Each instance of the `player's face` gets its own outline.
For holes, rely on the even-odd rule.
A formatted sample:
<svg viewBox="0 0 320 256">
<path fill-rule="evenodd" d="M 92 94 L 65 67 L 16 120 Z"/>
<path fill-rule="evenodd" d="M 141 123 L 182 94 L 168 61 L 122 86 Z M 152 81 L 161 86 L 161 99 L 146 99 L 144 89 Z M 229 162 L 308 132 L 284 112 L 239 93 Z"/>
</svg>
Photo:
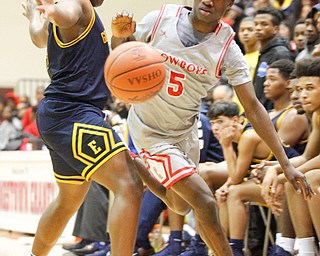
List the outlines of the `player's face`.
<svg viewBox="0 0 320 256">
<path fill-rule="evenodd" d="M 258 40 L 263 42 L 264 41 L 268 41 L 275 37 L 275 36 L 278 32 L 279 28 L 279 26 L 277 26 L 273 25 L 272 19 L 272 15 L 268 14 L 259 14 L 255 16 L 255 34 Z"/>
<path fill-rule="evenodd" d="M 292 105 L 294 106 L 297 111 L 298 114 L 304 114 L 305 112 L 302 106 L 300 98 L 300 94 L 298 90 L 297 89 L 298 79 L 296 78 L 290 80 L 289 87 L 288 87 L 291 94 L 290 98 L 291 100 Z"/>
<path fill-rule="evenodd" d="M 212 32 L 215 27 L 216 27 L 216 23 L 222 18 L 227 8 L 232 6 L 231 5 L 233 4 L 233 0 L 194 0 L 193 8 L 191 13 L 190 16 L 192 24 L 196 30 L 200 31 L 205 33 Z"/>
<path fill-rule="evenodd" d="M 302 105 L 306 112 L 311 113 L 316 112 L 320 115 L 320 76 L 315 76 L 317 77 L 300 77 L 298 80 L 297 89 L 300 93 L 300 97 L 302 104 Z"/>
<path fill-rule="evenodd" d="M 257 43 L 257 39 L 255 33 L 255 25 L 254 21 L 243 21 L 240 23 L 239 30 L 239 38 L 242 44 L 245 45 L 252 46 L 256 44 Z"/>
<path fill-rule="evenodd" d="M 230 127 L 234 124 L 235 120 L 234 119 L 236 118 L 224 116 L 220 115 L 222 116 L 218 116 L 216 119 L 210 120 L 211 128 L 214 135 L 218 140 L 219 138 L 219 133 L 224 129 L 228 127 Z"/>
<path fill-rule="evenodd" d="M 306 28 L 305 33 L 306 39 L 308 43 L 313 43 L 318 39 L 318 35 L 319 35 L 318 31 L 314 23 L 312 18 L 307 18 L 305 21 Z"/>
<path fill-rule="evenodd" d="M 301 51 L 303 48 L 304 50 L 306 39 L 305 32 L 306 28 L 305 24 L 297 24 L 294 29 L 293 41 L 294 41 L 296 45 L 298 50 Z"/>
<path fill-rule="evenodd" d="M 279 72 L 279 69 L 275 68 L 269 68 L 267 71 L 266 79 L 264 83 L 264 94 L 267 99 L 275 100 L 281 96 L 286 92 L 288 84 L 288 81 L 283 78 Z"/>
</svg>

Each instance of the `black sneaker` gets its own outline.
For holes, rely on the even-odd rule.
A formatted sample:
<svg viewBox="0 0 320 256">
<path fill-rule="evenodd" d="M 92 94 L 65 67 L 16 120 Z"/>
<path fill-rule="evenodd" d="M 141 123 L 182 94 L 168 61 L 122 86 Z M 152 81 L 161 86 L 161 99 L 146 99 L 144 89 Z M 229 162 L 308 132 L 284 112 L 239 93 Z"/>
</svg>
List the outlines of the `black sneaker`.
<svg viewBox="0 0 320 256">
<path fill-rule="evenodd" d="M 180 256 L 208 256 L 208 249 L 205 243 L 197 241 L 196 239 L 192 239 L 192 241 L 190 247 L 184 252 L 179 255 Z"/>
<path fill-rule="evenodd" d="M 286 251 L 281 247 L 277 245 L 274 245 L 270 247 L 269 254 L 267 255 L 272 256 L 292 256 L 292 254 L 290 252 Z"/>
<path fill-rule="evenodd" d="M 62 246 L 62 248 L 69 251 L 73 251 L 75 249 L 80 249 L 89 244 L 93 242 L 90 240 L 83 239 L 79 242 L 74 244 L 66 244 Z"/>
<path fill-rule="evenodd" d="M 168 245 L 162 250 L 155 254 L 153 255 L 156 256 L 177 256 L 181 254 L 184 250 L 183 246 L 182 245 L 182 240 L 180 239 L 171 239 L 170 237 Z"/>
<path fill-rule="evenodd" d="M 242 248 L 238 248 L 231 245 L 231 249 L 232 249 L 233 256 L 244 256 L 243 249 Z"/>
<path fill-rule="evenodd" d="M 95 253 L 93 252 L 99 251 L 107 246 L 108 245 L 104 242 L 90 242 L 92 243 L 88 244 L 82 248 L 78 249 L 71 250 L 73 251 L 71 252 L 79 256 L 90 254 Z"/>
<path fill-rule="evenodd" d="M 96 251 L 95 252 L 91 254 L 87 254 L 86 256 L 110 256 L 111 254 L 111 246 L 109 243 L 108 245 L 101 249 Z"/>
</svg>

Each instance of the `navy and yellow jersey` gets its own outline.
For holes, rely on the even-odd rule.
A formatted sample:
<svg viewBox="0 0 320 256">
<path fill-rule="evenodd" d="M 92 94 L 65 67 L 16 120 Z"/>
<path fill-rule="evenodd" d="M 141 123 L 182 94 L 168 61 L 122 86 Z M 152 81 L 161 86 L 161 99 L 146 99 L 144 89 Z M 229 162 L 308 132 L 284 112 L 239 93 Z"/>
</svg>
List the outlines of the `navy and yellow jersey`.
<svg viewBox="0 0 320 256">
<path fill-rule="evenodd" d="M 284 150 L 288 158 L 290 158 L 295 157 L 300 155 L 296 150 L 288 145 L 286 145 L 283 143 L 282 143 Z M 268 156 L 262 159 L 254 158 L 252 160 L 252 164 L 256 164 L 261 162 L 264 161 L 273 161 L 277 160 L 272 151 L 270 149 Z M 241 136 L 246 133 L 249 132 L 255 132 L 251 124 L 251 123 L 246 120 L 246 121 L 244 124 L 244 128 L 242 133 Z M 272 118 L 272 122 L 275 124 L 276 122 L 277 121 L 273 122 L 274 121 Z M 275 118 L 277 117 L 278 120 L 278 116 L 275 117 Z"/>
<path fill-rule="evenodd" d="M 47 51 L 47 69 L 51 82 L 44 94 L 47 97 L 51 97 L 65 99 L 74 102 L 85 102 L 96 106 L 102 109 L 110 93 L 106 86 L 104 79 L 104 66 L 106 59 L 109 54 L 109 48 L 106 33 L 103 24 L 92 6 L 92 16 L 89 24 L 85 30 L 75 39 L 66 43 L 62 42 L 59 38 L 59 28 L 50 22 L 49 27 L 49 33 Z"/>
<path fill-rule="evenodd" d="M 282 120 L 286 114 L 294 108 L 292 105 L 289 105 L 289 106 L 282 110 L 281 112 L 271 119 L 272 122 L 276 130 L 277 131 L 278 131 L 281 125 Z"/>
<path fill-rule="evenodd" d="M 37 114 L 37 125 L 42 139 L 49 150 L 52 161 L 55 178 L 59 183 L 81 184 L 86 181 L 90 181 L 92 174 L 109 160 L 120 152 L 128 149 L 115 130 L 104 120 L 105 114 L 101 111 L 110 93 L 107 88 L 104 79 L 104 64 L 109 52 L 109 48 L 104 27 L 92 6 L 92 15 L 90 23 L 80 36 L 70 42 L 64 43 L 59 38 L 59 28 L 50 23 L 49 28 L 47 66 L 51 81 L 45 92 L 45 96 L 39 104 Z"/>
<path fill-rule="evenodd" d="M 105 121 L 103 112 L 98 108 L 94 107 L 90 104 L 83 102 L 73 102 L 73 104 L 65 104 L 64 100 L 46 97 L 39 104 L 37 115 L 37 124 L 42 139 L 49 150 L 52 161 L 55 178 L 58 182 L 74 184 L 81 184 L 85 181 L 90 181 L 90 178 L 95 171 L 116 154 L 127 149 L 126 145 L 112 127 Z"/>
<path fill-rule="evenodd" d="M 283 110 L 277 115 L 273 118 L 272 117 L 272 122 L 277 132 L 278 132 L 279 129 L 281 125 L 281 123 L 286 114 L 291 111 L 294 107 L 291 105 L 288 106 L 288 107 Z M 303 154 L 304 151 L 308 141 L 308 139 L 306 139 L 298 142 L 297 145 L 293 146 L 292 148 L 297 151 L 300 155 Z M 283 141 L 281 142 L 287 147 L 291 147 Z"/>
</svg>

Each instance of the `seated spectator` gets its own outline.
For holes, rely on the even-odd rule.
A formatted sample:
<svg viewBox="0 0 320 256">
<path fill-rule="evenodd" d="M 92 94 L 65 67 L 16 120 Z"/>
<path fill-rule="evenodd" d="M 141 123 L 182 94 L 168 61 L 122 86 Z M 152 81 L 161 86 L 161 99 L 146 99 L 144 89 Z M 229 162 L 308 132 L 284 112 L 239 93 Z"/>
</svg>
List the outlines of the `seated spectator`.
<svg viewBox="0 0 320 256">
<path fill-rule="evenodd" d="M 30 115 L 31 111 L 32 113 L 32 106 L 31 106 L 27 108 L 22 118 L 22 123 L 23 127 L 26 127 L 31 122 Z M 36 105 L 35 103 L 36 107 L 44 96 L 43 94 L 45 89 L 44 86 L 38 86 L 35 93 L 36 95 Z"/>
<path fill-rule="evenodd" d="M 40 136 L 37 125 L 36 120 L 36 114 L 38 107 L 36 106 L 32 106 L 31 109 L 33 111 L 31 111 L 29 116 L 30 120 L 29 119 L 30 123 L 28 125 L 23 128 L 23 142 L 21 146 L 20 145 L 20 150 L 41 150 L 44 144 Z M 28 147 L 29 143 L 32 146 Z"/>
<path fill-rule="evenodd" d="M 29 117 L 30 119 L 30 123 L 28 125 L 24 127 L 23 132 L 24 132 L 33 136 L 39 138 L 40 136 L 37 126 L 36 119 L 36 114 L 38 107 L 36 106 L 31 107 L 32 110 Z"/>
<path fill-rule="evenodd" d="M 299 255 L 316 255 L 314 247 L 314 229 L 316 230 L 317 238 L 320 239 L 320 226 L 318 214 L 319 196 L 319 170 L 320 150 L 319 146 L 320 134 L 319 116 L 320 110 L 320 58 L 314 58 L 312 59 L 306 59 L 299 61 L 296 65 L 296 74 L 298 78 L 297 90 L 299 93 L 303 108 L 308 113 L 312 113 L 312 129 L 305 152 L 300 156 L 290 159 L 291 163 L 300 171 L 307 174 L 305 175 L 312 186 L 316 195 L 313 200 L 305 201 L 304 195 L 300 195 L 293 192 L 293 188 L 288 184 L 286 184 L 286 191 L 288 198 L 289 209 L 297 236 L 297 240 Z M 282 173 L 283 169 L 278 165 L 270 167 L 267 167 L 266 174 L 263 180 L 262 189 L 262 196 L 274 209 L 274 211 L 279 211 L 280 207 L 277 200 L 278 194 L 286 180 Z"/>
<path fill-rule="evenodd" d="M 305 34 L 307 42 L 306 43 L 305 49 L 299 53 L 295 59 L 296 62 L 304 58 L 308 58 L 312 57 L 312 53 L 316 45 L 320 43 L 319 31 L 318 30 L 316 25 L 316 21 L 314 19 L 315 14 L 316 16 L 316 11 L 313 11 L 319 9 L 320 9 L 320 5 L 314 8 L 309 12 L 305 19 L 305 23 L 306 27 Z"/>
<path fill-rule="evenodd" d="M 217 197 L 227 204 L 222 204 L 222 210 L 226 214 L 220 214 L 224 218 L 228 216 L 231 243 L 235 243 L 232 247 L 234 251 L 238 255 L 242 255 L 243 239 L 245 234 L 247 218 L 246 208 L 244 203 L 248 201 L 253 201 L 257 202 L 262 201 L 260 194 L 260 188 L 251 180 L 243 182 L 243 178 L 246 176 L 252 162 L 258 162 L 263 159 L 272 160 L 272 154 L 268 156 L 269 149 L 253 131 L 246 126 L 244 129 L 231 125 L 222 127 L 222 123 L 223 117 L 216 116 L 217 120 L 213 119 L 213 122 L 221 122 L 218 126 L 220 129 L 219 140 L 224 150 L 224 155 L 228 165 L 229 178 L 225 185 L 216 192 Z M 288 88 L 289 78 L 289 74 L 293 71 L 294 65 L 292 61 L 286 60 L 279 60 L 270 65 L 267 72 L 267 77 L 265 83 L 265 95 L 267 99 L 272 99 L 275 107 L 269 114 L 281 139 L 288 144 L 294 146 L 303 138 L 304 140 L 308 129 L 308 123 L 305 117 L 297 116 L 296 110 L 290 106 L 290 93 Z M 299 154 L 289 146 L 284 146 L 289 158 Z M 237 148 L 237 156 L 231 142 L 238 143 Z M 289 131 L 292 127 L 293 122 L 296 125 L 294 131 Z"/>
<path fill-rule="evenodd" d="M 11 106 L 13 110 L 14 111 L 15 111 L 17 106 L 19 102 L 19 98 L 13 93 L 15 92 L 9 92 L 4 95 L 4 96 L 6 103 L 7 106 Z"/>
<path fill-rule="evenodd" d="M 320 35 L 320 3 L 314 6 L 313 6 L 312 10 L 314 14 L 313 15 L 315 24 L 316 24 L 317 29 Z M 320 57 L 320 43 L 316 45 L 315 45 L 314 49 L 311 54 L 314 57 Z"/>
<path fill-rule="evenodd" d="M 306 43 L 306 38 L 305 34 L 306 26 L 304 22 L 304 19 L 299 19 L 295 24 L 293 32 L 293 41 L 295 44 L 296 51 L 296 55 L 300 53 L 303 49 L 304 50 Z"/>
<path fill-rule="evenodd" d="M 5 102 L 4 98 L 0 96 L 0 124 L 3 120 L 3 110 L 5 106 Z"/>
<path fill-rule="evenodd" d="M 18 118 L 13 116 L 13 109 L 12 105 L 8 105 L 4 107 L 3 114 L 3 120 L 0 125 L 0 150 L 15 150 L 19 149 L 19 148 L 22 143 L 22 137 L 21 139 L 22 131 L 22 127 L 21 122 Z"/>
<path fill-rule="evenodd" d="M 287 42 L 279 36 L 279 25 L 282 20 L 282 16 L 280 12 L 276 9 L 272 8 L 262 8 L 257 10 L 255 17 L 255 33 L 257 38 L 261 45 L 259 59 L 255 70 L 253 82 L 255 91 L 258 99 L 264 106 L 268 110 L 272 109 L 272 102 L 266 99 L 264 93 L 264 83 L 266 78 L 266 74 L 268 66 L 277 60 L 284 59 L 293 60 L 293 55 L 291 51 Z"/>
</svg>

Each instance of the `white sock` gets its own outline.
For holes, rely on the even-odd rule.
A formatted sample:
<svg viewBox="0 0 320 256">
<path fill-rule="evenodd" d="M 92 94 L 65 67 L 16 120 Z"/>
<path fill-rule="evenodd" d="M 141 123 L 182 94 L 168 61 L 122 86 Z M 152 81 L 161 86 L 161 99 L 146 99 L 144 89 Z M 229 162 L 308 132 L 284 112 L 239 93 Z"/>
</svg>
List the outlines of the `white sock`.
<svg viewBox="0 0 320 256">
<path fill-rule="evenodd" d="M 292 255 L 294 251 L 294 249 L 295 239 L 293 238 L 282 237 L 278 240 L 280 240 L 279 243 L 276 244 L 281 247 L 286 251 L 291 253 Z"/>
<path fill-rule="evenodd" d="M 297 240 L 299 252 L 299 256 L 314 256 L 315 254 L 315 250 L 314 246 L 315 238 L 313 237 L 308 237 L 306 238 L 298 238 Z"/>
<path fill-rule="evenodd" d="M 278 245 L 279 245 L 282 235 L 282 233 L 276 233 L 276 239 L 275 244 Z"/>
</svg>

